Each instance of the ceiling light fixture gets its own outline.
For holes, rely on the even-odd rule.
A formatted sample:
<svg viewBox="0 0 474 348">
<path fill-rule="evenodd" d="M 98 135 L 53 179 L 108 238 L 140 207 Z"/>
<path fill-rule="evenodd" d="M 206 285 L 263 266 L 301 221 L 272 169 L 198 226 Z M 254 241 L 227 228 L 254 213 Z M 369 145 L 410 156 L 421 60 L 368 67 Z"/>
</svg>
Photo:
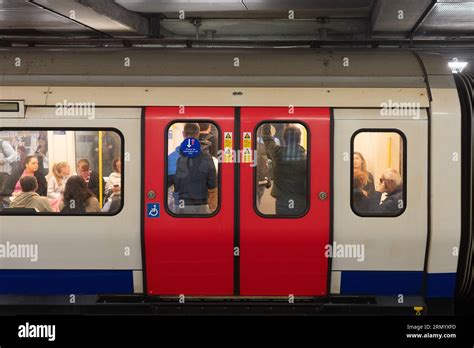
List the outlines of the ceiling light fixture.
<svg viewBox="0 0 474 348">
<path fill-rule="evenodd" d="M 449 62 L 448 63 L 448 64 L 451 69 L 453 73 L 461 73 L 466 66 L 467 66 L 468 62 L 459 62 L 457 58 L 453 58 L 453 60 Z"/>
</svg>

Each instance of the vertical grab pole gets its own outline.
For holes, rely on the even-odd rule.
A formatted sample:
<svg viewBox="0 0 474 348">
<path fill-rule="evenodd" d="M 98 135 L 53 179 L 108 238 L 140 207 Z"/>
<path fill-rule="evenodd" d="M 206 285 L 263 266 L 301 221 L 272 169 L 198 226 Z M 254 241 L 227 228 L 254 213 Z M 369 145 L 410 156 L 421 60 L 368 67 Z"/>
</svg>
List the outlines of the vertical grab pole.
<svg viewBox="0 0 474 348">
<path fill-rule="evenodd" d="M 388 162 L 388 167 L 386 168 L 392 168 L 392 138 L 393 137 L 389 136 L 388 141 L 388 152 L 387 156 Z"/>
<path fill-rule="evenodd" d="M 98 135 L 98 157 L 99 165 L 98 163 L 99 173 L 99 203 L 101 208 L 102 208 L 103 194 L 103 179 L 102 156 L 102 136 L 103 132 L 99 130 Z"/>
</svg>

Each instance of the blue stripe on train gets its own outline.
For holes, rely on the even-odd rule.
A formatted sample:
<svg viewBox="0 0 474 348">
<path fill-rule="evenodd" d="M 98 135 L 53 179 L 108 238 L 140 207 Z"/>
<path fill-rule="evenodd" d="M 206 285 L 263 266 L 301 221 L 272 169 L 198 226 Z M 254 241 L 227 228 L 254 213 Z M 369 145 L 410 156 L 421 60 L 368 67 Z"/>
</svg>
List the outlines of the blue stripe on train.
<svg viewBox="0 0 474 348">
<path fill-rule="evenodd" d="M 409 295 L 422 295 L 423 287 L 423 272 L 419 271 L 341 271 L 341 289 L 340 293 L 344 295 L 396 295 L 400 294 Z M 456 273 L 444 273 L 440 274 L 432 273 L 428 273 L 426 286 L 427 284 L 426 297 L 453 297 L 454 293 L 456 278 Z"/>
<path fill-rule="evenodd" d="M 423 272 L 413 271 L 342 271 L 341 278 L 341 294 L 354 295 L 395 295 L 399 294 L 410 295 L 420 295 L 422 290 L 422 280 Z"/>
<path fill-rule="evenodd" d="M 429 273 L 427 279 L 427 297 L 431 298 L 442 297 L 453 297 L 455 293 L 456 281 L 456 273 Z"/>
<path fill-rule="evenodd" d="M 0 294 L 27 294 L 31 295 L 64 294 L 122 294 L 133 293 L 133 271 L 129 270 L 0 270 Z"/>
</svg>

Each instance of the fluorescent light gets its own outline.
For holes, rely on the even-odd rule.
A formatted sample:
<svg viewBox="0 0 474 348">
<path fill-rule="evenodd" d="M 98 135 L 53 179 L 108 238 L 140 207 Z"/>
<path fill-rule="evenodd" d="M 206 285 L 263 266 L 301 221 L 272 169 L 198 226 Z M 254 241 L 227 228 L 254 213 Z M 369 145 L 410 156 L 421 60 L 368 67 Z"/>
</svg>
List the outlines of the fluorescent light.
<svg viewBox="0 0 474 348">
<path fill-rule="evenodd" d="M 448 63 L 449 67 L 450 67 L 453 73 L 458 73 L 462 72 L 465 67 L 467 66 L 468 62 L 459 62 L 457 58 L 453 58 L 453 60 L 449 62 Z"/>
</svg>

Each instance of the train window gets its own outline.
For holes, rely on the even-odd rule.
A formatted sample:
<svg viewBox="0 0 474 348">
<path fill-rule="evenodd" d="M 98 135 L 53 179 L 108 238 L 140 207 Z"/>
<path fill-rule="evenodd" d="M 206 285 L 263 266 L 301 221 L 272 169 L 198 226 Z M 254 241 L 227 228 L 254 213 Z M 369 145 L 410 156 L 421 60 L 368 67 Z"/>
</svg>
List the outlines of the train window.
<svg viewBox="0 0 474 348">
<path fill-rule="evenodd" d="M 402 214 L 406 206 L 406 179 L 405 151 L 406 141 L 405 136 L 399 130 L 360 130 L 353 135 L 352 141 L 351 184 L 351 208 L 357 215 L 367 217 L 394 217 Z"/>
<path fill-rule="evenodd" d="M 215 124 L 208 122 L 176 122 L 170 125 L 167 130 L 168 137 L 167 144 L 167 163 L 166 167 L 167 187 L 167 207 L 169 214 L 177 216 L 210 216 L 217 212 L 219 201 L 218 155 L 220 134 Z"/>
<path fill-rule="evenodd" d="M 306 213 L 308 206 L 308 132 L 305 126 L 299 123 L 273 122 L 265 122 L 256 128 L 256 151 L 255 200 L 255 206 L 258 214 L 269 217 L 300 217 Z"/>
<path fill-rule="evenodd" d="M 51 214 L 75 215 L 80 214 L 100 214 L 115 215 L 121 210 L 123 197 L 123 142 L 121 134 L 114 130 L 100 129 L 12 129 L 0 131 L 0 213 L 5 214 L 29 213 L 33 212 Z"/>
</svg>

